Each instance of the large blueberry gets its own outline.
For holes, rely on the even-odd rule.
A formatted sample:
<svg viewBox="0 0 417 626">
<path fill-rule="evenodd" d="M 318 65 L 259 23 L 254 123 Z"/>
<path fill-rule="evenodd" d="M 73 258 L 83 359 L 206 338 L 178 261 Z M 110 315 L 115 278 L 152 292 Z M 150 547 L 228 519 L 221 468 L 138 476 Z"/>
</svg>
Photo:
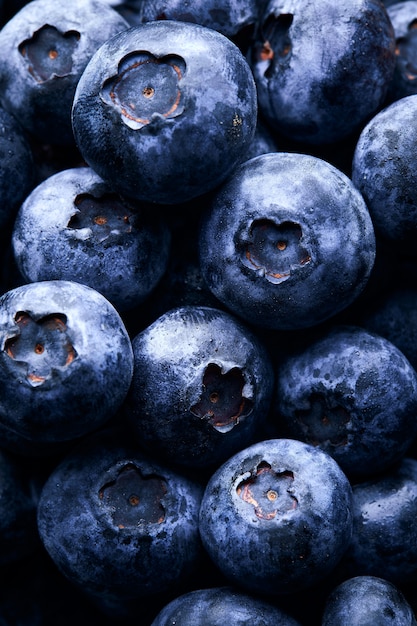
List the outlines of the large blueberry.
<svg viewBox="0 0 417 626">
<path fill-rule="evenodd" d="M 0 33 L 0 99 L 4 107 L 16 116 L 24 128 L 46 143 L 69 144 L 74 142 L 71 124 L 71 108 L 76 86 L 82 72 L 93 54 L 101 44 L 121 30 L 128 28 L 128 23 L 112 8 L 99 0 L 72 0 L 70 4 L 48 0 L 34 0 L 23 7 L 5 24 Z"/>
<path fill-rule="evenodd" d="M 393 27 L 382 2 L 371 0 L 358 0 L 336 3 L 331 0 L 270 0 L 261 14 L 261 25 L 251 52 L 251 64 L 257 86 L 260 109 L 271 125 L 287 137 L 310 144 L 334 143 L 356 132 L 383 104 L 395 68 L 395 39 Z"/>
<path fill-rule="evenodd" d="M 401 591 L 394 585 L 385 579 L 375 576 L 358 576 L 346 580 L 335 588 L 327 599 L 323 615 L 322 626 L 376 626 L 416 626 L 416 621 L 411 607 Z"/>
<path fill-rule="evenodd" d="M 159 281 L 167 268 L 170 249 L 170 233 L 157 207 L 125 200 L 117 194 L 89 167 L 79 167 L 61 171 L 42 182 L 29 194 L 20 208 L 13 228 L 12 241 L 15 261 L 24 279 L 29 282 L 49 280 L 71 280 L 85 284 L 99 291 L 121 312 L 140 304 L 148 297 Z"/>
<path fill-rule="evenodd" d="M 417 460 L 406 456 L 398 465 L 381 475 L 353 485 L 353 530 L 351 542 L 339 565 L 340 570 L 344 576 L 356 576 L 361 575 L 382 576 L 396 585 L 416 584 L 417 578 L 417 527 L 415 522 L 417 514 Z"/>
<path fill-rule="evenodd" d="M 415 123 L 417 112 L 417 95 L 410 95 L 394 102 L 372 118 L 362 131 L 355 148 L 352 166 L 352 180 L 363 196 L 367 204 L 378 236 L 408 255 L 415 255 L 417 236 L 417 172 L 413 155 L 417 147 L 417 127 Z"/>
<path fill-rule="evenodd" d="M 375 240 L 373 227 L 366 204 L 347 176 L 326 161 L 310 155 L 294 153 L 269 153 L 251 159 L 242 164 L 214 195 L 200 228 L 200 262 L 203 275 L 209 288 L 222 303 L 236 314 L 256 325 L 281 330 L 314 326 L 346 308 L 361 292 L 368 280 L 375 259 Z"/>
<path fill-rule="evenodd" d="M 171 626 L 176 624 L 180 626 L 223 626 L 228 623 L 238 626 L 293 626 L 299 626 L 298 622 L 285 612 L 273 604 L 254 596 L 244 593 L 240 590 L 232 587 L 217 587 L 191 591 L 174 599 L 161 610 L 150 626 Z"/>
<path fill-rule="evenodd" d="M 208 481 L 200 508 L 200 532 L 204 546 L 214 562 L 229 580 L 250 592 L 274 596 L 304 589 L 320 581 L 333 570 L 348 546 L 352 533 L 351 487 L 345 475 L 335 461 L 322 450 L 296 440 L 282 439 L 269 439 L 255 444 L 239 452 L 223 464 Z"/>
<path fill-rule="evenodd" d="M 125 407 L 130 423 L 139 443 L 178 464 L 193 467 L 212 467 L 226 460 L 230 455 L 253 442 L 267 416 L 273 393 L 273 369 L 266 349 L 252 331 L 228 313 L 211 307 L 197 306 L 186 306 L 173 309 L 162 315 L 133 339 L 134 368 L 133 379 Z"/>
<path fill-rule="evenodd" d="M 198 528 L 198 515 L 202 492 L 200 485 L 145 456 L 127 442 L 123 433 L 109 429 L 89 437 L 69 454 L 51 473 L 42 490 L 38 507 L 38 526 L 41 539 L 47 551 L 59 570 L 78 587 L 97 600 L 104 610 L 125 614 L 137 615 L 138 603 L 164 597 L 168 593 L 181 593 L 184 585 L 196 571 L 202 551 Z"/>
<path fill-rule="evenodd" d="M 124 400 L 131 382 L 133 367 L 133 357 L 130 339 L 118 312 L 100 293 L 87 286 L 70 281 L 44 281 L 24 285 L 7 292 L 0 299 L 0 377 L 2 381 L 0 388 L 0 421 L 6 427 L 29 440 L 44 442 L 62 441 L 76 438 L 99 427 L 114 414 Z"/>
<path fill-rule="evenodd" d="M 149 22 L 120 33 L 105 43 L 92 58 L 79 81 L 74 100 L 72 118 L 76 142 L 86 162 L 119 192 L 142 200 L 171 204 L 186 201 L 209 191 L 225 179 L 246 154 L 255 131 L 257 115 L 256 89 L 250 68 L 237 46 L 221 33 L 197 24 L 166 20 Z"/>
<path fill-rule="evenodd" d="M 367 476 L 383 470 L 402 458 L 417 435 L 417 373 L 402 352 L 388 340 L 359 327 L 338 326 L 316 338 L 305 347 L 282 361 L 277 368 L 275 409 L 278 432 L 287 436 L 296 438 L 321 448 L 333 456 L 348 476 Z"/>
</svg>

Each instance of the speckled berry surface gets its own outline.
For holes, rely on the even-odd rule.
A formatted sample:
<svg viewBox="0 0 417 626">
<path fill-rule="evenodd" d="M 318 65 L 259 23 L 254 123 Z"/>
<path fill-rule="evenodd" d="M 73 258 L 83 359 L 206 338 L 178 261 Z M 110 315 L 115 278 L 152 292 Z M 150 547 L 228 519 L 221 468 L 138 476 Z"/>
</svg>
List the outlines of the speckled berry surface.
<svg viewBox="0 0 417 626">
<path fill-rule="evenodd" d="M 247 591 L 273 596 L 307 588 L 320 580 L 334 568 L 348 547 L 352 532 L 351 487 L 345 475 L 335 461 L 323 451 L 296 440 L 284 439 L 271 439 L 252 445 L 233 456 L 218 469 L 207 483 L 200 510 L 200 531 L 204 546 L 213 560 L 228 579 Z"/>
<path fill-rule="evenodd" d="M 356 0 L 336 4 L 330 0 L 269 0 L 263 9 L 256 39 L 251 51 L 251 65 L 257 85 L 260 109 L 272 126 L 281 133 L 295 140 L 316 145 L 336 142 L 355 132 L 383 105 L 395 66 L 395 43 L 394 30 L 383 4 L 377 0 Z"/>
<path fill-rule="evenodd" d="M 280 330 L 311 327 L 329 318 L 349 305 L 360 294 L 367 282 L 375 260 L 375 235 L 369 212 L 363 198 L 347 176 L 325 161 L 314 156 L 297 153 L 278 152 L 260 155 L 243 163 L 215 194 L 200 226 L 199 251 L 202 274 L 210 290 L 230 310 L 256 326 Z"/>
<path fill-rule="evenodd" d="M 126 435 L 110 428 L 90 437 L 63 459 L 51 474 L 42 491 L 38 508 L 38 527 L 43 544 L 60 571 L 72 581 L 94 597 L 119 605 L 121 612 L 125 603 L 140 601 L 149 596 L 177 591 L 183 581 L 195 573 L 201 550 L 198 528 L 198 514 L 202 490 L 198 484 L 145 456 L 128 442 Z"/>
<path fill-rule="evenodd" d="M 229 621 L 235 626 L 246 626 L 250 624 L 254 626 L 300 626 L 298 622 L 285 612 L 273 604 L 252 595 L 244 593 L 237 588 L 229 587 L 216 587 L 197 590 L 182 595 L 173 600 L 159 612 L 151 626 L 171 626 L 175 624 L 192 624 L 196 626 L 222 626 Z"/>
<path fill-rule="evenodd" d="M 410 95 L 394 102 L 374 116 L 362 130 L 354 151 L 352 167 L 352 181 L 363 195 L 369 209 L 377 234 L 389 243 L 401 250 L 401 253 L 415 256 L 415 244 L 417 237 L 416 181 L 417 177 L 412 156 L 417 146 L 417 132 L 414 122 L 417 111 L 417 95 Z"/>
<path fill-rule="evenodd" d="M 115 189 L 126 195 L 147 201 L 171 204 L 190 200 L 211 190 L 223 181 L 244 158 L 254 134 L 257 116 L 256 87 L 248 63 L 236 45 L 221 33 L 200 25 L 167 20 L 149 22 L 120 33 L 106 42 L 91 59 L 78 84 L 73 104 L 72 119 L 76 142 L 86 162 L 103 178 L 111 181 Z"/>
<path fill-rule="evenodd" d="M 322 626 L 344 626 L 348 623 L 352 626 L 372 626 L 377 624 L 395 626 L 415 626 L 416 622 L 411 608 L 401 591 L 388 581 L 376 576 L 358 576 L 346 580 L 335 588 L 327 599 L 323 617 Z"/>
<path fill-rule="evenodd" d="M 19 210 L 13 227 L 12 242 L 14 257 L 19 270 L 27 282 L 51 280 L 71 280 L 85 284 L 99 291 L 120 311 L 131 309 L 145 301 L 159 282 L 167 268 L 170 254 L 170 231 L 158 208 L 144 203 L 129 202 L 120 196 L 88 166 L 63 170 L 43 181 L 28 195 Z"/>
<path fill-rule="evenodd" d="M 113 8 L 98 0 L 75 0 L 69 5 L 49 0 L 36 0 L 22 6 L 4 26 L 0 34 L 0 100 L 6 110 L 10 111 L 24 128 L 42 141 L 65 145 L 74 144 L 71 122 L 71 107 L 77 83 L 92 54 L 110 37 L 128 28 L 129 24 Z"/>
<path fill-rule="evenodd" d="M 309 343 L 304 349 L 284 360 L 278 368 L 276 378 L 275 421 L 278 432 L 317 445 L 333 456 L 350 477 L 365 477 L 386 469 L 402 458 L 417 435 L 417 374 L 405 355 L 387 339 L 359 327 L 336 326 Z"/>
<path fill-rule="evenodd" d="M 91 431 L 105 423 L 123 403 L 129 387 L 133 369 L 133 357 L 130 339 L 118 312 L 102 295 L 89 287 L 70 281 L 44 281 L 21 286 L 3 294 L 0 299 L 0 376 L 5 383 L 0 389 L 0 419 L 3 425 L 30 440 L 50 442 L 69 440 Z"/>
<path fill-rule="evenodd" d="M 211 307 L 197 306 L 185 306 L 172 309 L 158 318 L 132 340 L 134 359 L 134 370 L 132 382 L 124 408 L 139 445 L 148 447 L 172 462 L 191 467 L 216 467 L 234 453 L 253 442 L 265 421 L 272 401 L 274 376 L 272 365 L 266 348 L 255 334 L 235 317 L 226 312 Z"/>
</svg>

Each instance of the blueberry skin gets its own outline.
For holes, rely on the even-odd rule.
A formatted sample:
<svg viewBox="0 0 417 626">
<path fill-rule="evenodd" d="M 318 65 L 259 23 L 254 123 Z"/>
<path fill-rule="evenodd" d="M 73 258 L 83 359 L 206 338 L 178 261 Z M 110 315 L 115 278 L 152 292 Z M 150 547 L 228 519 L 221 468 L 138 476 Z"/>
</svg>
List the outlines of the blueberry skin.
<svg viewBox="0 0 417 626">
<path fill-rule="evenodd" d="M 417 176 L 413 155 L 417 145 L 417 130 L 414 123 L 417 112 L 417 95 L 410 95 L 393 103 L 374 116 L 362 130 L 355 148 L 352 164 L 352 181 L 362 194 L 366 202 L 374 224 L 377 235 L 387 242 L 397 246 L 401 253 L 415 256 L 415 243 L 417 239 Z"/>
<path fill-rule="evenodd" d="M 128 22 L 113 9 L 100 0 L 73 0 L 69 5 L 53 0 L 34 0 L 21 8 L 3 27 L 0 34 L 0 99 L 5 109 L 13 113 L 26 130 L 44 142 L 65 145 L 74 143 L 71 122 L 71 108 L 77 82 L 93 53 L 110 37 L 129 26 Z"/>
<path fill-rule="evenodd" d="M 254 333 L 229 313 L 210 307 L 189 305 L 175 308 L 162 315 L 133 339 L 134 369 L 132 382 L 124 408 L 138 442 L 173 463 L 188 467 L 213 468 L 241 449 L 252 443 L 261 426 L 265 422 L 273 394 L 274 374 L 269 355 L 265 347 Z"/>
<path fill-rule="evenodd" d="M 417 460 L 406 456 L 398 465 L 381 475 L 353 485 L 353 530 L 351 543 L 340 563 L 340 570 L 344 576 L 381 576 L 396 585 L 402 586 L 410 583 L 414 585 L 417 579 L 417 531 L 415 522 L 417 511 Z"/>
<path fill-rule="evenodd" d="M 4 383 L 0 389 L 0 420 L 3 425 L 25 438 L 37 442 L 50 442 L 74 439 L 91 431 L 102 425 L 120 408 L 130 386 L 133 370 L 133 355 L 130 339 L 118 312 L 101 294 L 87 286 L 70 281 L 43 281 L 20 286 L 3 294 L 0 299 L 0 378 Z"/>
<path fill-rule="evenodd" d="M 377 111 L 384 102 L 395 67 L 395 40 L 394 31 L 385 7 L 377 0 L 355 0 L 351 2 L 334 4 L 331 0 L 293 0 L 289 3 L 282 0 L 269 0 L 261 16 L 261 24 L 251 51 L 250 61 L 257 87 L 260 110 L 273 127 L 288 138 L 311 145 L 334 143 L 352 135 Z"/>
<path fill-rule="evenodd" d="M 388 15 L 394 28 L 396 43 L 396 65 L 393 78 L 390 84 L 387 97 L 390 102 L 410 95 L 417 94 L 415 79 L 417 75 L 417 50 L 416 46 L 417 42 L 414 25 L 414 23 L 417 18 L 417 0 L 404 0 L 390 5 L 387 9 Z"/>
<path fill-rule="evenodd" d="M 137 601 L 169 593 L 178 593 L 185 581 L 195 574 L 202 552 L 198 529 L 198 514 L 203 488 L 188 478 L 144 455 L 128 442 L 125 434 L 113 429 L 106 429 L 87 438 L 66 457 L 51 473 L 42 490 L 38 507 L 38 526 L 41 539 L 48 553 L 60 571 L 70 580 L 94 598 L 121 611 L 129 611 L 132 602 L 137 617 Z"/>
<path fill-rule="evenodd" d="M 336 314 L 353 302 L 367 283 L 375 258 L 375 239 L 373 227 L 366 204 L 347 176 L 325 161 L 310 155 L 280 152 L 261 155 L 244 162 L 214 195 L 200 227 L 199 245 L 202 274 L 210 290 L 228 309 L 256 326 L 280 330 L 298 329 L 314 326 Z"/>
<path fill-rule="evenodd" d="M 351 489 L 350 483 L 336 462 L 326 452 L 296 440 L 284 439 L 270 439 L 252 445 L 233 456 L 216 471 L 207 483 L 200 509 L 200 532 L 204 546 L 213 561 L 228 579 L 250 593 L 275 596 L 305 589 L 320 581 L 333 570 L 348 546 L 352 532 Z"/>
<path fill-rule="evenodd" d="M 118 195 L 89 167 L 67 169 L 51 176 L 37 186 L 25 200 L 19 210 L 13 227 L 12 242 L 15 261 L 24 279 L 28 282 L 51 280 L 71 280 L 85 284 L 99 291 L 121 312 L 128 310 L 144 302 L 159 282 L 167 268 L 170 252 L 170 233 L 161 214 L 155 206 L 126 201 Z"/>
<path fill-rule="evenodd" d="M 384 470 L 402 458 L 417 435 L 417 374 L 405 355 L 388 340 L 362 328 L 350 326 L 337 326 L 325 332 L 301 350 L 285 359 L 278 365 L 276 377 L 275 416 L 278 433 L 319 446 L 334 458 L 349 477 L 365 477 Z"/>
<path fill-rule="evenodd" d="M 27 135 L 16 118 L 2 107 L 0 109 L 0 227 L 11 227 L 18 208 L 34 185 L 34 160 L 30 144 Z"/>
<path fill-rule="evenodd" d="M 165 204 L 185 202 L 210 191 L 224 180 L 245 157 L 255 131 L 257 115 L 256 87 L 248 63 L 236 45 L 217 31 L 196 24 L 170 21 L 155 21 L 134 27 L 111 38 L 93 56 L 79 81 L 74 99 L 72 117 L 76 142 L 86 162 L 119 193 L 142 200 Z"/>
<path fill-rule="evenodd" d="M 374 576 L 359 576 L 348 579 L 336 587 L 327 599 L 323 615 L 322 626 L 344 626 L 348 624 L 352 626 L 409 626 L 417 626 L 411 607 L 400 590 L 387 580 Z"/>
<path fill-rule="evenodd" d="M 224 626 L 227 622 L 236 626 L 246 626 L 250 624 L 254 626 L 299 626 L 298 622 L 279 608 L 262 599 L 244 593 L 232 587 L 217 587 L 192 591 L 175 598 L 161 610 L 153 621 L 151 626 L 170 626 L 174 624 L 178 626 Z"/>
</svg>

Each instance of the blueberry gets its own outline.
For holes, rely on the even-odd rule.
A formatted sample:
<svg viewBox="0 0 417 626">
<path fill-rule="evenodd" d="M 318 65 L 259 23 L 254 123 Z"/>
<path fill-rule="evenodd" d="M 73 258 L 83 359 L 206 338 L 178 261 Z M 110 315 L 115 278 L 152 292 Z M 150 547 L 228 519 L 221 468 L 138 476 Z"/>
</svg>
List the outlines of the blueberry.
<svg viewBox="0 0 417 626">
<path fill-rule="evenodd" d="M 417 145 L 417 130 L 414 122 L 417 111 L 417 95 L 410 95 L 394 102 L 374 116 L 362 130 L 355 148 L 352 166 L 352 180 L 365 199 L 374 224 L 377 235 L 401 251 L 401 254 L 415 255 L 415 243 L 417 239 L 417 177 L 413 155 Z"/>
<path fill-rule="evenodd" d="M 87 286 L 70 281 L 43 281 L 20 286 L 3 294 L 0 299 L 0 376 L 4 384 L 0 388 L 0 420 L 3 425 L 30 441 L 49 442 L 70 440 L 92 431 L 107 421 L 118 409 L 124 400 L 131 382 L 133 367 L 133 357 L 130 339 L 118 312 L 101 294 Z"/>
<path fill-rule="evenodd" d="M 174 599 L 161 610 L 150 626 L 170 626 L 174 624 L 178 626 L 224 626 L 227 622 L 236 626 L 283 626 L 299 626 L 297 621 L 275 605 L 257 597 L 244 593 L 238 589 L 231 587 L 218 587 L 191 591 Z"/>
<path fill-rule="evenodd" d="M 283 360 L 277 368 L 275 410 L 278 433 L 299 439 L 323 449 L 335 459 L 349 477 L 365 477 L 388 468 L 404 456 L 417 434 L 417 374 L 403 353 L 388 340 L 359 327 L 336 326 L 313 340 L 305 348 Z"/>
<path fill-rule="evenodd" d="M 322 626 L 364 626 L 416 626 L 416 621 L 411 608 L 401 591 L 388 581 L 382 578 L 374 576 L 357 576 L 349 579 L 338 585 L 333 591 L 327 600 L 323 616 Z"/>
<path fill-rule="evenodd" d="M 352 533 L 351 487 L 345 475 L 335 461 L 324 451 L 296 440 L 282 439 L 270 439 L 255 444 L 235 454 L 216 471 L 207 483 L 200 509 L 200 531 L 203 544 L 213 561 L 228 579 L 250 593 L 275 596 L 307 588 L 317 583 L 330 573 L 339 561 L 347 548 Z"/>
<path fill-rule="evenodd" d="M 374 0 L 357 0 L 347 3 L 334 3 L 330 0 L 294 0 L 289 3 L 278 0 L 270 0 L 261 14 L 261 24 L 251 50 L 250 60 L 258 91 L 260 110 L 274 128 L 289 138 L 311 145 L 334 143 L 355 133 L 383 105 L 395 66 L 395 39 L 393 27 L 383 4 Z"/>
<path fill-rule="evenodd" d="M 3 27 L 0 34 L 0 99 L 5 109 L 13 113 L 25 129 L 46 143 L 70 144 L 74 142 L 71 124 L 71 107 L 77 82 L 88 61 L 97 48 L 110 37 L 130 25 L 112 8 L 100 0 L 73 0 L 69 5 L 55 0 L 33 0 L 21 8 Z"/>
<path fill-rule="evenodd" d="M 339 565 L 340 572 L 345 576 L 382 576 L 394 584 L 401 586 L 408 584 L 415 585 L 417 578 L 417 532 L 415 521 L 417 510 L 417 460 L 407 456 L 398 465 L 381 475 L 353 485 L 353 530 L 351 542 Z"/>
<path fill-rule="evenodd" d="M 254 134 L 257 116 L 256 88 L 250 68 L 238 47 L 222 34 L 201 25 L 166 20 L 150 22 L 127 30 L 108 40 L 93 56 L 79 81 L 74 100 L 72 118 L 76 142 L 86 162 L 118 192 L 141 200 L 167 204 L 185 202 L 210 191 L 227 177 L 239 162 L 244 159 Z"/>
<path fill-rule="evenodd" d="M 372 224 L 366 204 L 347 176 L 329 163 L 310 155 L 280 152 L 261 155 L 244 162 L 214 195 L 200 227 L 200 262 L 203 276 L 210 290 L 230 310 L 252 324 L 277 330 L 296 329 L 314 326 L 336 314 L 353 302 L 367 283 L 375 259 L 375 238 Z"/>
<path fill-rule="evenodd" d="M 114 193 L 110 187 L 89 167 L 64 170 L 48 178 L 37 186 L 28 196 L 21 207 L 14 225 L 12 239 L 15 261 L 24 279 L 29 282 L 49 280 L 71 280 L 88 285 L 103 294 L 120 312 L 133 308 L 146 300 L 163 275 L 168 265 L 170 246 L 170 233 L 157 207 L 128 201 Z"/>
<path fill-rule="evenodd" d="M 198 515 L 202 492 L 200 485 L 145 456 L 129 443 L 124 433 L 110 429 L 105 429 L 87 438 L 63 459 L 51 473 L 42 490 L 38 507 L 38 526 L 41 539 L 48 553 L 60 571 L 71 581 L 99 603 L 103 610 L 112 610 L 119 615 L 137 615 L 138 602 L 181 592 L 185 581 L 195 574 L 202 551 L 198 528 Z"/>
<path fill-rule="evenodd" d="M 197 306 L 183 306 L 171 310 L 162 315 L 133 339 L 134 369 L 132 384 L 124 408 L 139 444 L 163 456 L 171 462 L 189 467 L 212 468 L 227 459 L 230 455 L 253 442 L 267 416 L 273 393 L 273 369 L 266 349 L 254 333 L 228 313 L 211 307 Z"/>
</svg>

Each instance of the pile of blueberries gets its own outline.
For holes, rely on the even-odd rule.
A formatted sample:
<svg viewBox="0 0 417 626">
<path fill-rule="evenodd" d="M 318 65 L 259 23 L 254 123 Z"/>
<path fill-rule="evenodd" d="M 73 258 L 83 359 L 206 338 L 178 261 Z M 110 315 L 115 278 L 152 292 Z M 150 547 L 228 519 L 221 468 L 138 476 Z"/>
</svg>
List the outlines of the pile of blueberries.
<svg viewBox="0 0 417 626">
<path fill-rule="evenodd" d="M 0 14 L 0 626 L 114 626 L 417 626 L 417 248 L 417 0 L 70 0 L 2 1 Z"/>
</svg>

